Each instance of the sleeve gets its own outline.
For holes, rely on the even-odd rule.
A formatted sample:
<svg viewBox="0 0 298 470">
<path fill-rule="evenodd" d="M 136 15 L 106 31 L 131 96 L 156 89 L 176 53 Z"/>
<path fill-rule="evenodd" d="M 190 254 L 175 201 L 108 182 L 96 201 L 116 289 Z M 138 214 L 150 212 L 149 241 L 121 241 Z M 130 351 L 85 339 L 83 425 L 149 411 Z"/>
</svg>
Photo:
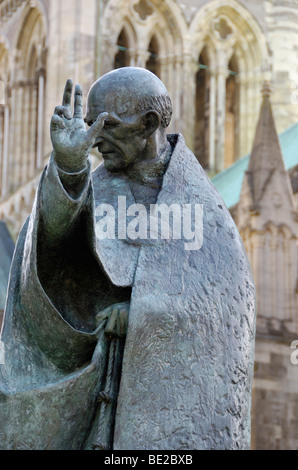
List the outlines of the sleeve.
<svg viewBox="0 0 298 470">
<path fill-rule="evenodd" d="M 63 240 L 67 239 L 76 225 L 82 211 L 90 203 L 91 179 L 90 162 L 88 161 L 87 167 L 83 170 L 77 173 L 67 173 L 59 168 L 55 162 L 52 155 L 42 177 L 42 183 L 40 187 L 40 212 L 42 223 L 43 238 L 45 238 L 48 246 L 55 246 L 60 245 Z"/>
</svg>

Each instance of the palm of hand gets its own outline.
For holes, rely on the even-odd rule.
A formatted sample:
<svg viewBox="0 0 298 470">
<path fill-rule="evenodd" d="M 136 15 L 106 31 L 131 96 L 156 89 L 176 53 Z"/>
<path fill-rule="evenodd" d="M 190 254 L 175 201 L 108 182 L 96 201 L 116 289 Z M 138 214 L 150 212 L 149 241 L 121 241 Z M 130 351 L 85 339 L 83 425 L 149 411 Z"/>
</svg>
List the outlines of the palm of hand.
<svg viewBox="0 0 298 470">
<path fill-rule="evenodd" d="M 82 93 L 81 87 L 78 84 L 75 89 L 74 113 L 72 117 L 71 111 L 72 81 L 68 80 L 65 87 L 62 106 L 57 106 L 52 117 L 51 124 L 51 139 L 53 147 L 55 159 L 58 166 L 63 170 L 73 172 L 80 171 L 86 167 L 86 163 L 89 153 L 95 142 L 95 141 L 103 126 L 108 113 L 102 113 L 90 128 L 89 130 L 85 130 L 85 124 L 83 118 Z"/>
</svg>

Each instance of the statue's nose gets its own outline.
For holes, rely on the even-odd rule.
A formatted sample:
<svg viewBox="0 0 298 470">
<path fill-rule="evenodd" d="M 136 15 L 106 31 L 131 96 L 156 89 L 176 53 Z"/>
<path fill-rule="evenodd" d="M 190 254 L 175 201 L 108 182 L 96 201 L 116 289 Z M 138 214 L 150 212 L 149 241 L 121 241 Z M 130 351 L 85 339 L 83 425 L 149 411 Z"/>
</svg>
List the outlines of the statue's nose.
<svg viewBox="0 0 298 470">
<path fill-rule="evenodd" d="M 93 148 L 96 147 L 100 146 L 104 141 L 102 138 L 103 137 L 98 136 L 96 139 L 95 144 L 94 142 Z"/>
</svg>

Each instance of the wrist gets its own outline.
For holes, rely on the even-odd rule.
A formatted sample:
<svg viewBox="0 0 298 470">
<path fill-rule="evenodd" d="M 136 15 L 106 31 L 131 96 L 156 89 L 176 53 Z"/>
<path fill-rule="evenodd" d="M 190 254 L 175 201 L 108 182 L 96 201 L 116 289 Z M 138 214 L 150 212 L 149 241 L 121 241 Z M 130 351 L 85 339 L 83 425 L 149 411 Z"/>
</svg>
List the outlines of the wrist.
<svg viewBox="0 0 298 470">
<path fill-rule="evenodd" d="M 87 159 L 85 167 L 81 170 L 77 171 L 67 171 L 59 167 L 52 154 L 51 158 L 53 167 L 55 167 L 55 171 L 62 185 L 67 193 L 74 199 L 78 199 L 87 187 L 89 183 L 91 172 L 91 166 L 90 161 L 91 160 Z"/>
<path fill-rule="evenodd" d="M 88 154 L 84 156 L 85 157 L 80 156 L 80 159 L 76 159 L 73 155 L 70 159 L 65 158 L 65 156 L 60 156 L 57 152 L 53 151 L 53 158 L 59 170 L 64 173 L 69 175 L 73 175 L 82 173 L 88 170 L 90 166 L 89 163 L 89 156 Z"/>
</svg>

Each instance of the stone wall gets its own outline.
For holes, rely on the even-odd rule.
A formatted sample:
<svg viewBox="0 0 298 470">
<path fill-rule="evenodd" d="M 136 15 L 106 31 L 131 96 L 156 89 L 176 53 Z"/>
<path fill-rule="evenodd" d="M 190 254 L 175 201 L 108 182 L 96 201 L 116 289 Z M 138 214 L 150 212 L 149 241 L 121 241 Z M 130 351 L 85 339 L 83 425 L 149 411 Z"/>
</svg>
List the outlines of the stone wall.
<svg viewBox="0 0 298 470">
<path fill-rule="evenodd" d="M 252 420 L 252 448 L 255 450 L 297 450 L 298 446 L 298 365 L 291 364 L 291 355 L 294 350 L 290 348 L 293 338 L 284 339 L 276 337 L 266 339 L 258 338 L 256 343 L 255 362 L 255 373 L 253 397 Z"/>
<path fill-rule="evenodd" d="M 0 11 L 1 30 L 0 39 L 0 95 L 0 125 L 3 134 L 0 138 L 0 215 L 5 218 L 7 213 L 7 200 L 42 171 L 51 150 L 49 123 L 55 106 L 60 103 L 65 82 L 68 77 L 82 84 L 85 98 L 90 85 L 101 74 L 113 68 L 119 51 L 117 43 L 121 31 L 125 30 L 127 41 L 126 53 L 128 64 L 144 67 L 150 63 L 150 45 L 154 38 L 158 73 L 167 86 L 173 99 L 174 115 L 169 131 L 182 132 L 189 146 L 194 150 L 198 132 L 195 123 L 199 119 L 195 103 L 206 102 L 204 149 L 197 152 L 198 158 L 203 154 L 205 167 L 213 174 L 250 151 L 260 105 L 260 90 L 264 78 L 270 78 L 274 91 L 272 102 L 279 133 L 298 120 L 297 19 L 298 2 L 271 1 L 205 0 L 165 0 L 161 3 L 157 0 L 109 0 L 100 2 L 96 0 L 77 0 L 75 4 L 70 0 L 42 0 L 20 1 L 2 0 Z M 203 49 L 204 51 L 208 88 L 201 90 L 201 97 L 196 89 L 196 79 Z M 236 91 L 232 114 L 227 99 L 227 84 L 230 77 L 229 67 L 233 68 Z"/>
</svg>

